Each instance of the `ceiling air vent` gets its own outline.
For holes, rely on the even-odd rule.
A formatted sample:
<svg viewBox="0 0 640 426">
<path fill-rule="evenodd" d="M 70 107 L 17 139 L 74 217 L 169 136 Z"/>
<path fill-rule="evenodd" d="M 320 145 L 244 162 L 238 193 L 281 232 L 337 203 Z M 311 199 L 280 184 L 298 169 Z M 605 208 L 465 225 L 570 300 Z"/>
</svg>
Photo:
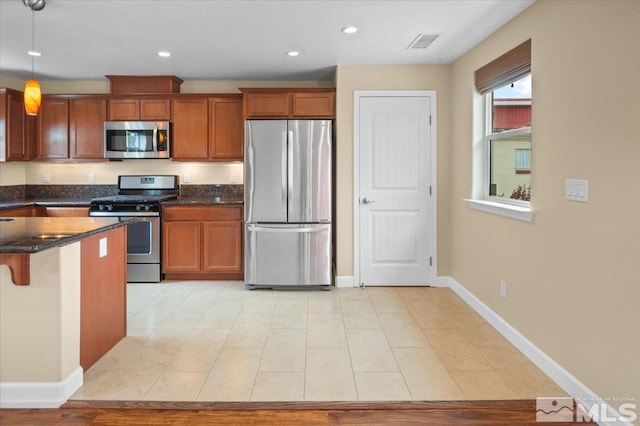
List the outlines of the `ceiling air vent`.
<svg viewBox="0 0 640 426">
<path fill-rule="evenodd" d="M 424 49 L 428 47 L 440 34 L 430 34 L 420 33 L 409 45 L 406 49 Z"/>
</svg>

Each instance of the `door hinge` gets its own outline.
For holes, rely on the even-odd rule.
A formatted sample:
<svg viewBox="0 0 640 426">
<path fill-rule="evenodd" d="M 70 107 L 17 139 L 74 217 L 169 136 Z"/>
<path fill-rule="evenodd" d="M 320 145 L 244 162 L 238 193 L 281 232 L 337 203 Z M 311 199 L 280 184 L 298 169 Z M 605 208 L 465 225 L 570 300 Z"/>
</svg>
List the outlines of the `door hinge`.
<svg viewBox="0 0 640 426">
<path fill-rule="evenodd" d="M 429 125 L 432 125 L 432 117 L 433 116 L 429 115 Z"/>
<path fill-rule="evenodd" d="M 430 266 L 433 266 L 433 258 L 430 256 L 429 260 Z"/>
<path fill-rule="evenodd" d="M 432 193 L 432 186 L 429 186 L 429 194 L 431 197 Z"/>
</svg>

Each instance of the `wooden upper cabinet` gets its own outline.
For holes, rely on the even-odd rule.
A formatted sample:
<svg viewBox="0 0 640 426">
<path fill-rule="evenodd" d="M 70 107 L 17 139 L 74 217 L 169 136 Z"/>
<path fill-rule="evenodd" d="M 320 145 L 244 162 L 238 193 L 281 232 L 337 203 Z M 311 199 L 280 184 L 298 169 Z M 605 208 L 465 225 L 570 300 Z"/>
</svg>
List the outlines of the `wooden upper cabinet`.
<svg viewBox="0 0 640 426">
<path fill-rule="evenodd" d="M 263 118 L 280 117 L 288 118 L 291 114 L 291 95 L 288 93 L 250 93 L 246 98 L 245 112 L 247 117 Z"/>
<path fill-rule="evenodd" d="M 242 98 L 211 98 L 209 101 L 209 128 L 210 134 L 209 139 L 210 143 L 209 154 L 210 159 L 215 160 L 224 161 L 243 160 L 244 144 L 243 136 L 244 130 L 242 103 Z"/>
<path fill-rule="evenodd" d="M 107 118 L 107 103 L 106 99 L 96 99 L 88 98 L 86 99 L 71 99 L 69 102 L 69 127 L 70 157 L 76 159 L 104 159 L 104 123 Z"/>
<path fill-rule="evenodd" d="M 171 119 L 171 102 L 169 98 L 149 99 L 109 99 L 109 121 L 131 121 L 135 120 L 148 121 L 153 121 L 160 120 L 167 121 Z"/>
<path fill-rule="evenodd" d="M 139 100 L 135 99 L 113 99 L 109 101 L 109 113 L 108 117 L 110 122 L 111 121 L 139 120 Z"/>
<path fill-rule="evenodd" d="M 335 115 L 335 92 L 302 92 L 298 93 L 293 93 L 292 114 L 293 117 L 320 117 L 333 118 Z"/>
<path fill-rule="evenodd" d="M 31 139 L 27 137 L 28 132 L 27 119 L 32 117 L 26 115 L 24 108 L 23 93 L 9 89 L 0 89 L 0 161 L 26 161 L 31 159 Z"/>
<path fill-rule="evenodd" d="M 69 101 L 66 99 L 48 98 L 42 98 L 41 109 L 38 115 L 38 122 L 36 152 L 35 159 L 39 160 L 46 159 L 65 159 L 69 158 Z"/>
<path fill-rule="evenodd" d="M 166 99 L 140 99 L 140 120 L 147 121 L 154 121 L 165 120 L 167 121 L 171 119 L 171 107 L 170 109 L 171 101 L 167 97 Z"/>
<path fill-rule="evenodd" d="M 290 89 L 286 88 L 243 88 L 244 104 L 244 117 L 248 119 L 289 118 L 335 118 L 335 89 L 311 88 Z"/>
<path fill-rule="evenodd" d="M 171 105 L 172 113 L 172 158 L 177 159 L 202 160 L 207 159 L 209 155 L 208 150 L 209 136 L 208 115 L 208 97 L 190 97 L 188 98 L 174 98 Z"/>
</svg>

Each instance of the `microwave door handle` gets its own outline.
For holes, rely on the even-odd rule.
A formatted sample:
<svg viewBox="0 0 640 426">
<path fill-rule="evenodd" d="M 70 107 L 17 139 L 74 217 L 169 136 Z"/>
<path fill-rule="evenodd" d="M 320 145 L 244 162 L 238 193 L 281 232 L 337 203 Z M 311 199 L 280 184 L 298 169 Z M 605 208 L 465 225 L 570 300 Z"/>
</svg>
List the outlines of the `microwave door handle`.
<svg viewBox="0 0 640 426">
<path fill-rule="evenodd" d="M 158 142 L 157 144 L 158 138 L 158 128 L 154 126 L 152 140 L 153 150 L 157 155 L 158 153 Z"/>
</svg>

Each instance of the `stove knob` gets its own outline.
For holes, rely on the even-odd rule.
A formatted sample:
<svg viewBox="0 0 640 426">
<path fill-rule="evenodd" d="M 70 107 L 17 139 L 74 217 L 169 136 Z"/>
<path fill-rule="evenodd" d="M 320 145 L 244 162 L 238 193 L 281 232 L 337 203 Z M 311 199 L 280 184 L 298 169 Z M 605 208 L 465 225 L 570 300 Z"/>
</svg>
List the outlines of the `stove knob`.
<svg viewBox="0 0 640 426">
<path fill-rule="evenodd" d="M 143 207 L 141 204 L 137 204 L 136 207 L 136 211 L 141 211 Z"/>
<path fill-rule="evenodd" d="M 98 207 L 99 210 L 102 211 L 104 210 L 105 206 L 103 204 L 99 204 Z"/>
<path fill-rule="evenodd" d="M 145 205 L 144 207 L 145 211 L 149 211 L 151 209 L 151 205 Z"/>
<path fill-rule="evenodd" d="M 113 206 L 112 204 L 108 204 L 107 206 L 106 204 L 106 208 L 108 211 L 112 211 L 113 210 Z"/>
</svg>

